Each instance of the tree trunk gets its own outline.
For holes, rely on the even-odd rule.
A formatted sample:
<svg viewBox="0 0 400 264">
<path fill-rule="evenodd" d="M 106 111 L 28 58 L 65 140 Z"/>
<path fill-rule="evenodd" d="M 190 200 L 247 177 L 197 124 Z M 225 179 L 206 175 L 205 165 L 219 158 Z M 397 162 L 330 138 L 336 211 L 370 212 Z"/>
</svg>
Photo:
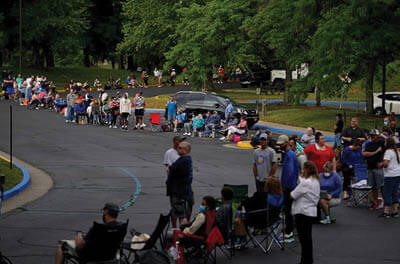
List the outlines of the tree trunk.
<svg viewBox="0 0 400 264">
<path fill-rule="evenodd" d="M 373 85 L 375 72 L 376 66 L 375 60 L 374 62 L 373 60 L 368 63 L 367 76 L 365 91 L 366 99 L 366 107 L 367 113 L 373 114 Z"/>
<path fill-rule="evenodd" d="M 122 55 L 120 55 L 119 58 L 119 69 L 124 70 L 125 68 L 124 60 L 124 56 Z"/>
<path fill-rule="evenodd" d="M 55 66 L 54 59 L 54 55 L 52 50 L 50 49 L 52 48 L 46 47 L 44 50 L 44 54 L 46 63 L 46 67 L 53 67 Z"/>
<path fill-rule="evenodd" d="M 134 65 L 133 56 L 131 55 L 129 56 L 128 57 L 128 70 L 134 71 Z"/>
<path fill-rule="evenodd" d="M 115 58 L 113 55 L 111 58 L 112 69 L 115 69 Z"/>
<path fill-rule="evenodd" d="M 315 92 L 316 106 L 319 107 L 321 106 L 321 94 L 320 89 L 317 85 L 315 88 Z"/>
<path fill-rule="evenodd" d="M 386 90 L 386 62 L 384 62 L 382 66 L 382 112 L 381 110 L 382 115 L 385 115 L 385 104 L 386 98 L 385 100 L 386 94 L 385 96 Z"/>
<path fill-rule="evenodd" d="M 87 47 L 83 49 L 84 59 L 83 58 L 83 63 L 85 67 L 90 67 L 90 59 L 89 54 L 89 50 Z"/>
<path fill-rule="evenodd" d="M 211 71 L 208 75 L 207 73 L 207 79 L 204 81 L 203 81 L 201 89 L 203 91 L 210 91 L 214 88 L 213 83 L 212 73 Z M 196 88 L 195 86 L 194 88 Z"/>
</svg>

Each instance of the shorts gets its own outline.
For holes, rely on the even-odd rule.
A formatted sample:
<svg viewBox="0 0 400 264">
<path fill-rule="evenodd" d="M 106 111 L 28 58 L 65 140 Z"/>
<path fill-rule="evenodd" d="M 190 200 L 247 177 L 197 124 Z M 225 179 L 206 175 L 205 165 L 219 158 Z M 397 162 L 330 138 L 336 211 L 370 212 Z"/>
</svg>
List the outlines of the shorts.
<svg viewBox="0 0 400 264">
<path fill-rule="evenodd" d="M 373 188 L 381 188 L 383 185 L 384 180 L 383 175 L 383 169 L 370 169 L 372 170 L 368 170 L 368 179 L 367 181 L 368 185 L 372 187 Z"/>
<path fill-rule="evenodd" d="M 341 199 L 339 198 L 331 198 L 333 199 L 329 200 L 329 207 L 334 207 L 338 206 L 341 202 Z"/>
<path fill-rule="evenodd" d="M 189 218 L 192 212 L 192 208 L 194 203 L 193 198 L 193 197 L 188 201 L 184 199 L 173 196 L 170 197 L 171 212 L 171 216 L 173 219 L 182 218 Z"/>
<path fill-rule="evenodd" d="M 71 256 L 76 257 L 78 258 L 79 256 L 76 250 L 76 247 L 75 240 L 61 240 L 60 242 L 62 245 L 62 250 L 65 256 L 65 254 L 67 254 Z"/>
<path fill-rule="evenodd" d="M 140 117 L 144 115 L 144 109 L 135 109 L 135 116 L 139 116 Z"/>
<path fill-rule="evenodd" d="M 129 114 L 129 113 L 124 112 L 122 113 L 121 114 L 121 118 L 128 118 Z"/>
<path fill-rule="evenodd" d="M 172 121 L 171 122 L 175 120 L 176 120 L 176 113 L 171 113 L 173 114 L 168 113 L 168 121 Z"/>
<path fill-rule="evenodd" d="M 14 95 L 14 88 L 12 87 L 8 87 L 7 90 L 8 95 Z"/>
</svg>

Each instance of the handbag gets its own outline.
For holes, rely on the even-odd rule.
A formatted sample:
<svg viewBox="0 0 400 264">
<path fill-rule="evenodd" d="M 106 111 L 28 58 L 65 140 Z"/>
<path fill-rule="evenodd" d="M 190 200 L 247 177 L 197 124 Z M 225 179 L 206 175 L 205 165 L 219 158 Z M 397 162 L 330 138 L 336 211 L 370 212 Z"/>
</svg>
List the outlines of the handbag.
<svg viewBox="0 0 400 264">
<path fill-rule="evenodd" d="M 240 214 L 235 218 L 234 223 L 234 231 L 236 236 L 241 237 L 246 236 L 247 234 L 243 221 L 241 217 L 241 214 Z"/>
</svg>

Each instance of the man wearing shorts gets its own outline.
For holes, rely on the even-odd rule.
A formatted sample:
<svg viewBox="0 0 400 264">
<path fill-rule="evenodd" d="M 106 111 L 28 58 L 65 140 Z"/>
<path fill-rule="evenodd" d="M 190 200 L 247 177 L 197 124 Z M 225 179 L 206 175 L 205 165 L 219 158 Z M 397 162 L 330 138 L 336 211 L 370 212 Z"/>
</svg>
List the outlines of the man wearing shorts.
<svg viewBox="0 0 400 264">
<path fill-rule="evenodd" d="M 121 129 L 124 130 L 128 130 L 128 118 L 131 113 L 131 101 L 130 101 L 128 93 L 125 93 L 124 97 L 120 99 L 120 104 L 121 122 Z"/>
<path fill-rule="evenodd" d="M 176 101 L 174 100 L 174 96 L 171 96 L 170 99 L 167 104 L 167 113 L 168 113 L 167 117 L 168 121 L 170 121 L 172 125 L 173 123 L 176 119 L 177 107 Z"/>
<path fill-rule="evenodd" d="M 378 199 L 378 193 L 379 189 L 383 195 L 383 158 L 384 148 L 385 143 L 384 139 L 379 136 L 379 131 L 376 129 L 372 129 L 369 134 L 371 141 L 367 142 L 363 148 L 362 153 L 365 158 L 367 163 L 368 175 L 368 185 L 372 187 L 370 198 L 372 204 L 369 209 L 374 210 L 379 209 L 382 201 Z"/>
<path fill-rule="evenodd" d="M 140 93 L 137 93 L 134 99 L 134 103 L 133 101 L 135 111 L 136 123 L 134 130 L 135 129 L 139 129 L 137 128 L 144 129 L 145 125 L 143 121 L 144 112 L 145 108 L 145 100 L 142 94 L 142 92 L 138 92 Z"/>
<path fill-rule="evenodd" d="M 175 228 L 177 219 L 179 219 L 179 223 L 180 225 L 186 222 L 190 219 L 193 204 L 194 204 L 192 187 L 193 173 L 192 164 L 192 160 L 190 155 L 191 147 L 190 143 L 183 141 L 179 143 L 177 151 L 180 157 L 171 165 L 167 168 L 168 176 L 166 184 L 167 186 L 167 194 L 170 198 L 171 210 L 171 220 L 173 228 Z"/>
</svg>

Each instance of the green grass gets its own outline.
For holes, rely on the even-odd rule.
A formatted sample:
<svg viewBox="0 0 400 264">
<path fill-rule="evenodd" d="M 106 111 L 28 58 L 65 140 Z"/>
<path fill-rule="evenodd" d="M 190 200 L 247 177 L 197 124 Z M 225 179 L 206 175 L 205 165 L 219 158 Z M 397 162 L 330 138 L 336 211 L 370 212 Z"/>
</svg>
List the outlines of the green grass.
<svg viewBox="0 0 400 264">
<path fill-rule="evenodd" d="M 153 97 L 145 98 L 146 106 L 146 108 L 159 109 L 164 109 L 166 104 L 168 101 L 170 97 L 170 94 L 163 94 L 165 95 L 161 95 Z M 134 98 L 131 98 L 131 102 L 133 99 Z"/>
<path fill-rule="evenodd" d="M 348 110 L 339 111 L 338 109 L 302 105 L 298 106 L 288 106 L 280 104 L 272 104 L 267 106 L 267 115 L 262 117 L 261 120 L 299 127 L 313 127 L 318 130 L 333 131 L 333 127 L 335 123 L 335 115 L 339 112 L 346 115 L 346 126 L 350 125 L 351 117 L 355 116 L 359 118 L 359 124 L 361 128 L 370 129 L 375 127 L 375 122 L 379 127 L 382 122 L 382 117 L 379 117 L 359 112 Z"/>
<path fill-rule="evenodd" d="M 22 171 L 18 168 L 14 166 L 13 166 L 11 171 L 9 167 L 9 162 L 6 161 L 2 159 L 0 159 L 0 174 L 6 175 L 5 176 L 5 183 L 4 190 L 9 190 L 20 182 L 22 181 L 23 175 Z"/>
</svg>

